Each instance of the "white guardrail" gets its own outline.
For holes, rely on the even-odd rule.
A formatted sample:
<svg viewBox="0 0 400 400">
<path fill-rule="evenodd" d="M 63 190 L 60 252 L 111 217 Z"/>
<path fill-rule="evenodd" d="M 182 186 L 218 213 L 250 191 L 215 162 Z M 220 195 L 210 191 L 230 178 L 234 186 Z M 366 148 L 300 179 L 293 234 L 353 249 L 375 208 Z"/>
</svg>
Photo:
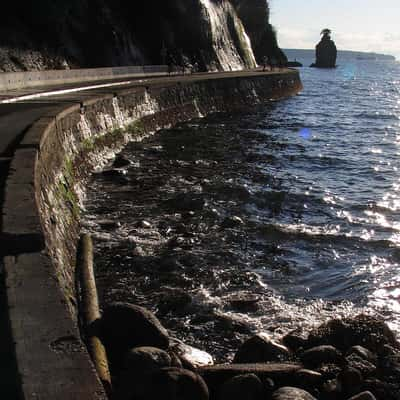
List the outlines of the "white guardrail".
<svg viewBox="0 0 400 400">
<path fill-rule="evenodd" d="M 152 65 L 150 66 L 129 66 L 121 67 L 99 68 L 60 70 L 31 71 L 29 72 L 6 72 L 0 73 L 0 90 L 9 90 L 50 85 L 74 83 L 107 80 L 122 78 L 164 75 L 168 74 L 168 67 L 165 65 Z"/>
</svg>

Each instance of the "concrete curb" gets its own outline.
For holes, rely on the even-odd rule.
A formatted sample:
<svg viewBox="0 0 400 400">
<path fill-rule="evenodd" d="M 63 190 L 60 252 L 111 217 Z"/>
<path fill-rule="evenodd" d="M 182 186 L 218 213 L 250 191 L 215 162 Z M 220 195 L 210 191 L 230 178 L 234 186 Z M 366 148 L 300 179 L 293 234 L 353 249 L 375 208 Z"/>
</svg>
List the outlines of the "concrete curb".
<svg viewBox="0 0 400 400">
<path fill-rule="evenodd" d="M 106 399 L 85 348 L 81 341 L 78 329 L 73 323 L 54 275 L 51 262 L 46 255 L 39 253 L 31 253 L 5 258 L 5 264 L 7 291 L 13 337 L 15 342 L 18 368 L 21 379 L 24 399 L 55 399 L 59 400 L 86 399 Z"/>
<path fill-rule="evenodd" d="M 218 111 L 232 111 L 296 94 L 302 88 L 298 73 L 292 72 L 271 76 L 255 75 L 251 77 L 202 80 L 181 84 L 168 82 L 164 87 L 158 82 L 154 86 L 126 89 L 80 103 L 66 104 L 64 108 L 43 117 L 29 129 L 17 150 L 11 163 L 11 171 L 6 184 L 3 212 L 3 237 L 5 241 L 5 267 L 11 326 L 16 348 L 16 356 L 25 400 L 73 400 L 106 399 L 104 391 L 86 350 L 82 343 L 77 326 L 77 297 L 75 287 L 75 267 L 77 242 L 79 237 L 79 191 L 84 181 L 95 167 L 102 162 L 106 151 L 117 150 L 128 140 L 142 137 L 163 127 Z"/>
</svg>

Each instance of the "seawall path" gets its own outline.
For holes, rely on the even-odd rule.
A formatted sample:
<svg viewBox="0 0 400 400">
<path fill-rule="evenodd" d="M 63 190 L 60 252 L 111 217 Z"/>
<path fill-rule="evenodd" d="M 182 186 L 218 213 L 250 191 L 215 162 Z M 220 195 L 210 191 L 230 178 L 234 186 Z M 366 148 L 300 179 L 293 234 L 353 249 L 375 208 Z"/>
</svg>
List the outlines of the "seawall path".
<svg viewBox="0 0 400 400">
<path fill-rule="evenodd" d="M 220 111 L 232 111 L 297 94 L 302 88 L 298 72 L 289 68 L 270 72 L 258 70 L 170 76 L 164 72 L 151 71 L 151 76 L 136 73 L 110 77 L 102 76 L 84 81 L 64 79 L 46 81 L 45 85 L 0 86 L 0 200 L 2 207 L 1 231 L 0 320 L 0 391 L 2 398 L 13 399 L 69 400 L 76 399 L 105 399 L 104 392 L 80 337 L 77 322 L 77 302 L 74 267 L 77 238 L 79 234 L 79 194 L 85 179 L 110 150 L 117 151 L 129 140 L 140 138 L 161 128 L 171 126 L 182 121 Z"/>
</svg>

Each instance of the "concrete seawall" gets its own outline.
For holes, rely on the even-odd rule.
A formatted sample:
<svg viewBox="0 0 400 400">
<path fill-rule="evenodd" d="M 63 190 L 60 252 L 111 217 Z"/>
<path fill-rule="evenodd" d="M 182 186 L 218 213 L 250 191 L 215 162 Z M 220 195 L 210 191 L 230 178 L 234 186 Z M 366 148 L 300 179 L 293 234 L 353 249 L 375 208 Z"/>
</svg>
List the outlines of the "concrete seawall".
<svg viewBox="0 0 400 400">
<path fill-rule="evenodd" d="M 11 327 L 16 349 L 16 355 L 24 399 L 58 400 L 87 399 L 104 399 L 105 395 L 82 341 L 78 329 L 78 294 L 75 282 L 75 263 L 77 242 L 80 230 L 80 201 L 84 193 L 85 180 L 93 170 L 103 164 L 107 156 L 119 150 L 130 140 L 138 140 L 161 128 L 214 112 L 230 112 L 297 94 L 302 88 L 297 70 L 269 75 L 256 72 L 242 77 L 226 77 L 222 79 L 200 79 L 189 82 L 172 81 L 148 83 L 146 87 L 122 89 L 80 103 L 65 105 L 58 111 L 44 116 L 29 129 L 15 152 L 6 186 L 3 210 L 3 235 L 2 244 L 6 249 L 5 268 Z"/>
<path fill-rule="evenodd" d="M 84 82 L 103 81 L 119 78 L 121 79 L 128 78 L 135 78 L 164 75 L 168 75 L 168 67 L 163 65 L 158 66 L 134 66 L 120 67 L 98 68 L 63 70 L 34 71 L 28 72 L 16 72 L 0 73 L 0 90 L 9 90 L 23 88 L 29 88 L 47 85 L 52 85 Z"/>
</svg>

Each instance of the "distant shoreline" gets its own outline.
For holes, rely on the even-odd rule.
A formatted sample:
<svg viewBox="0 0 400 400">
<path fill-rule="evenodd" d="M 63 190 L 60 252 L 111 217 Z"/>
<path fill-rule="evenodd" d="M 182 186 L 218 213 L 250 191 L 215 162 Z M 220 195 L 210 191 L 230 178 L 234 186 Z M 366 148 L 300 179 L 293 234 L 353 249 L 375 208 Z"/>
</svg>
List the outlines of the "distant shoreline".
<svg viewBox="0 0 400 400">
<path fill-rule="evenodd" d="M 339 50 L 337 55 L 347 56 L 353 58 L 359 58 L 365 60 L 381 60 L 396 61 L 396 57 L 391 55 L 379 53 L 371 52 L 367 52 L 347 50 Z M 310 56 L 314 57 L 315 53 L 315 49 L 282 49 L 289 58 L 293 52 L 300 53 L 304 53 L 304 56 Z"/>
</svg>

